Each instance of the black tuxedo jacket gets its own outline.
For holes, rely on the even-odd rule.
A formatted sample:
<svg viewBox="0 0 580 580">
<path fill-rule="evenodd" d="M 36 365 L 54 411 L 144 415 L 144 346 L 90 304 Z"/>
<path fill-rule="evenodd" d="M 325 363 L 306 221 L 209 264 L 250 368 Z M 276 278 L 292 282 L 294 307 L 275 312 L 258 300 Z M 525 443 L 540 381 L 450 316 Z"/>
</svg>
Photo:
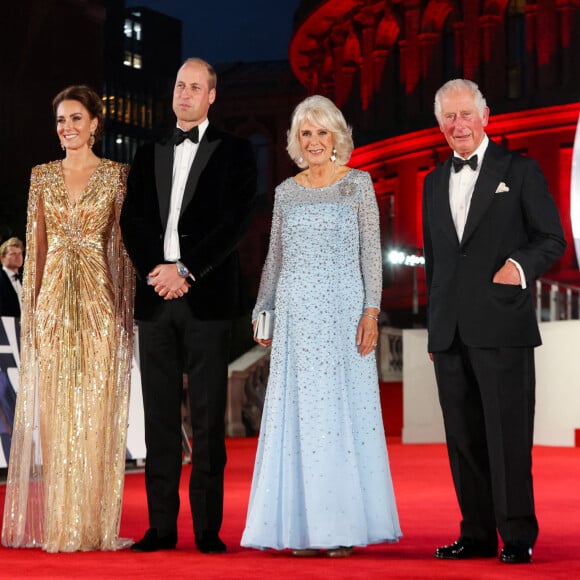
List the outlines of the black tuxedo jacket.
<svg viewBox="0 0 580 580">
<path fill-rule="evenodd" d="M 450 159 L 426 176 L 423 193 L 423 227 L 428 297 L 428 352 L 444 351 L 451 345 L 457 329 L 465 345 L 476 347 L 510 347 L 533 346 L 541 344 L 532 293 L 534 281 L 562 255 L 566 246 L 558 212 L 543 175 L 536 161 L 511 152 L 490 141 L 484 156 L 472 198 L 462 240 L 458 240 L 450 209 L 449 196 Z M 520 264 L 526 277 L 527 288 L 493 283 L 493 275 L 510 257 Z M 499 192 L 503 183 L 509 191 Z"/>
<path fill-rule="evenodd" d="M 19 303 L 18 296 L 8 276 L 2 267 L 0 265 L 0 316 L 19 317 L 21 316 L 20 304 Z"/>
<path fill-rule="evenodd" d="M 244 306 L 239 258 L 236 248 L 249 224 L 256 197 L 256 164 L 251 145 L 248 141 L 217 129 L 210 123 L 200 143 L 186 184 L 178 227 L 182 261 L 196 279 L 186 296 L 196 317 L 200 319 L 231 319 L 241 314 Z M 137 271 L 135 319 L 149 319 L 162 300 L 146 282 L 147 275 L 157 264 L 164 263 L 164 235 L 168 219 L 172 180 L 174 147 L 168 139 L 142 146 L 136 153 L 128 178 L 126 196 L 120 220 L 124 243 Z"/>
</svg>

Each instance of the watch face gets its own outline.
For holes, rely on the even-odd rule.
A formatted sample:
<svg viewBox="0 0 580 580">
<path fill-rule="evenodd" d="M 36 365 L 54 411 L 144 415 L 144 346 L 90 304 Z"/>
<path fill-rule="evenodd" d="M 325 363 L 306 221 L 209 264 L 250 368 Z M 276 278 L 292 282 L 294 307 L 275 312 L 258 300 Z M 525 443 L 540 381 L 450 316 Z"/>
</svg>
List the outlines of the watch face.
<svg viewBox="0 0 580 580">
<path fill-rule="evenodd" d="M 187 268 L 182 264 L 181 263 L 177 263 L 176 266 L 177 266 L 178 274 L 184 278 L 188 276 L 189 272 Z"/>
</svg>

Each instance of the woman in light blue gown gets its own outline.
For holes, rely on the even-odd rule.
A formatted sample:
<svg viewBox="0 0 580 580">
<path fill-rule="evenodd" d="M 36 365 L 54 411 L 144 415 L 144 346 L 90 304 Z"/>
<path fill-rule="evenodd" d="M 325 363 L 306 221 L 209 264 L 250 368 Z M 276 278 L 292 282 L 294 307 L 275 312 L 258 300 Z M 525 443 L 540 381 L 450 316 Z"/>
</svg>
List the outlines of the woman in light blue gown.
<svg viewBox="0 0 580 580">
<path fill-rule="evenodd" d="M 375 354 L 382 283 L 382 270 L 378 210 L 370 174 L 346 166 L 353 148 L 351 132 L 342 114 L 329 99 L 316 95 L 305 99 L 294 111 L 288 137 L 288 154 L 304 170 L 280 184 L 276 190 L 270 244 L 253 315 L 254 325 L 259 311 L 272 310 L 276 313 L 273 340 L 257 340 L 264 346 L 272 345 L 270 369 L 246 524 L 241 545 L 255 548 L 292 549 L 295 555 L 349 556 L 353 547 L 388 541 L 393 543 L 401 536 L 381 415 Z"/>
</svg>

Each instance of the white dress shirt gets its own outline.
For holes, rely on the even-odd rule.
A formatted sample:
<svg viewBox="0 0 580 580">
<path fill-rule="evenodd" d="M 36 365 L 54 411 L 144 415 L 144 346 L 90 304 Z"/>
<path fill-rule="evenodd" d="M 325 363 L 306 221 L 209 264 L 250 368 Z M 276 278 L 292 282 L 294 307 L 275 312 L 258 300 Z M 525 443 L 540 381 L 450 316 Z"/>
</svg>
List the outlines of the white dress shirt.
<svg viewBox="0 0 580 580">
<path fill-rule="evenodd" d="M 483 141 L 470 157 L 477 155 L 478 159 L 478 163 L 475 170 L 468 166 L 462 167 L 464 168 L 457 172 L 452 168 L 451 169 L 449 188 L 449 193 L 450 207 L 458 238 L 461 242 L 476 181 L 479 175 L 482 161 L 490 139 L 485 135 Z M 454 152 L 454 156 L 461 158 L 461 157 Z"/>
<path fill-rule="evenodd" d="M 181 257 L 179 239 L 178 226 L 185 187 L 193 161 L 197 152 L 199 143 L 196 144 L 186 138 L 181 144 L 174 147 L 174 156 L 170 205 L 168 219 L 164 239 L 164 259 L 169 262 L 177 262 Z M 207 118 L 199 126 L 199 141 L 201 141 L 209 123 Z"/>
</svg>

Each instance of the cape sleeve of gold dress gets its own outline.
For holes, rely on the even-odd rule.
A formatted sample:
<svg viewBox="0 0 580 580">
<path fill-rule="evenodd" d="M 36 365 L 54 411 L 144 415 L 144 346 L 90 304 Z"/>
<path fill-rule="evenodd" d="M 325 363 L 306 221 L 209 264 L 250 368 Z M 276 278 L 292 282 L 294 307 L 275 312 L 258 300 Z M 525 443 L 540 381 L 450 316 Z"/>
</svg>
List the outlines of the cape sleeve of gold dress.
<svg viewBox="0 0 580 580">
<path fill-rule="evenodd" d="M 125 468 L 128 405 L 133 347 L 133 321 L 134 271 L 123 246 L 118 220 L 126 189 L 127 166 L 103 158 L 76 204 L 69 201 L 59 160 L 32 169 L 28 207 L 21 326 L 21 369 L 7 482 L 2 534 L 2 545 L 14 547 L 40 547 L 47 551 L 112 550 L 126 546 L 130 542 L 118 538 Z"/>
</svg>

